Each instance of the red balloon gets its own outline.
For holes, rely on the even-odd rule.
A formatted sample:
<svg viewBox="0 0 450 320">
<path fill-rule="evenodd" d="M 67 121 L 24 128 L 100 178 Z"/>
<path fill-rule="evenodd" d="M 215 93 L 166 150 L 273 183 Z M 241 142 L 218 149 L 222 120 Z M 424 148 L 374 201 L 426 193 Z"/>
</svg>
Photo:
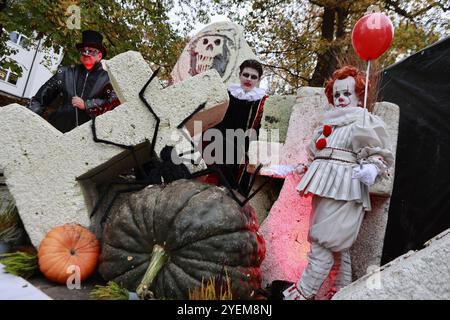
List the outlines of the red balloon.
<svg viewBox="0 0 450 320">
<path fill-rule="evenodd" d="M 380 56 L 387 50 L 391 43 L 393 38 L 394 30 L 392 23 L 386 15 L 376 12 L 362 17 L 356 24 L 352 32 L 352 44 L 357 54 L 365 61 L 374 60 Z"/>
</svg>

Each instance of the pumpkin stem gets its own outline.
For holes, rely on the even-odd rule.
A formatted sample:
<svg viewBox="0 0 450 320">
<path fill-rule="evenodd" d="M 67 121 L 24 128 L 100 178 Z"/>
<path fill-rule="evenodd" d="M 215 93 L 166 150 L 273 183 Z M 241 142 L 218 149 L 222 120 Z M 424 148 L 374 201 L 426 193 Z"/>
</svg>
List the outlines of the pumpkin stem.
<svg viewBox="0 0 450 320">
<path fill-rule="evenodd" d="M 142 280 L 136 291 L 137 295 L 142 299 L 152 295 L 151 291 L 149 289 L 153 281 L 160 270 L 168 260 L 169 256 L 161 245 L 155 244 L 153 249 L 149 266 L 146 271 Z"/>
</svg>

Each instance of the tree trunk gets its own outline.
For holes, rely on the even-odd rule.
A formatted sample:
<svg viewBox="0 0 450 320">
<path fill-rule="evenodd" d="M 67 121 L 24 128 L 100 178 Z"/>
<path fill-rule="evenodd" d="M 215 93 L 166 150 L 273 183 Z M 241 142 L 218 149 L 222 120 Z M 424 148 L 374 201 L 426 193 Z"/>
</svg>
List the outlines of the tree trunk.
<svg viewBox="0 0 450 320">
<path fill-rule="evenodd" d="M 341 8 L 333 8 L 325 7 L 324 10 L 321 29 L 322 35 L 322 39 L 326 40 L 331 44 L 323 53 L 319 53 L 317 59 L 317 63 L 312 77 L 309 83 L 310 86 L 322 87 L 327 79 L 329 78 L 337 67 L 338 63 L 337 57 L 339 53 L 338 47 L 332 45 L 334 38 L 342 38 L 345 34 L 345 21 L 348 14 L 348 10 Z"/>
<path fill-rule="evenodd" d="M 331 47 L 328 47 L 323 53 L 319 53 L 317 59 L 317 63 L 312 77 L 310 81 L 310 86 L 314 86 L 319 87 L 323 86 L 325 79 L 329 76 L 331 71 L 337 63 L 335 57 L 333 60 L 334 53 Z M 331 8 L 325 7 L 323 13 L 321 31 L 322 35 L 322 39 L 326 40 L 331 43 L 333 39 L 334 32 L 335 18 L 335 9 Z"/>
<path fill-rule="evenodd" d="M 310 86 L 317 87 L 323 87 L 326 80 L 330 77 L 337 66 L 336 51 L 330 47 L 322 54 L 318 55 L 317 64 L 312 77 L 309 83 Z"/>
</svg>

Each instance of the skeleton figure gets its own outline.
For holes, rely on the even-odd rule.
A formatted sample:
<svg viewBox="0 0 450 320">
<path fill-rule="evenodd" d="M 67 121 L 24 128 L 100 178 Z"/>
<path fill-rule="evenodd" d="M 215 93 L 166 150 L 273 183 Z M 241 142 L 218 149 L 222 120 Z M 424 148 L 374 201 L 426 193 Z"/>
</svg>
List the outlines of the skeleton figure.
<svg viewBox="0 0 450 320">
<path fill-rule="evenodd" d="M 230 52 L 228 46 L 230 39 L 221 35 L 203 35 L 191 44 L 189 51 L 191 56 L 189 73 L 193 76 L 201 73 L 212 68 L 217 70 L 221 77 L 223 76 L 229 62 L 229 56 Z"/>
</svg>

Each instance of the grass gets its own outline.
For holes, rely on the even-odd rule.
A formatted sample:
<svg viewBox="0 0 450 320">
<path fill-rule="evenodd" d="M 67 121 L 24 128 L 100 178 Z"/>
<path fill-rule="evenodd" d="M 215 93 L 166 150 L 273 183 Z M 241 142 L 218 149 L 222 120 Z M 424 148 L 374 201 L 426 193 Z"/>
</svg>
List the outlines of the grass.
<svg viewBox="0 0 450 320">
<path fill-rule="evenodd" d="M 116 282 L 111 281 L 109 282 L 108 282 L 106 286 L 96 285 L 92 291 L 91 290 L 90 296 L 92 299 L 101 300 L 128 300 L 129 298 L 129 292 L 125 289 L 119 286 Z"/>
<path fill-rule="evenodd" d="M 22 233 L 20 227 L 20 218 L 16 207 L 13 202 L 9 202 L 2 213 L 0 213 L 0 242 L 11 243 L 15 241 L 20 238 Z M 0 207 L 3 207 L 3 203 L 0 203 Z"/>
<path fill-rule="evenodd" d="M 231 280 L 227 272 L 224 279 L 222 274 L 214 278 L 209 279 L 205 285 L 204 279 L 202 279 L 202 283 L 200 288 L 194 289 L 193 291 L 189 291 L 189 300 L 232 300 L 233 298 L 232 290 L 231 285 Z"/>
<path fill-rule="evenodd" d="M 33 276 L 39 270 L 38 261 L 37 255 L 18 251 L 18 252 L 2 254 L 0 256 L 0 261 L 5 267 L 5 271 L 14 275 L 19 276 L 25 278 L 29 278 Z"/>
</svg>

